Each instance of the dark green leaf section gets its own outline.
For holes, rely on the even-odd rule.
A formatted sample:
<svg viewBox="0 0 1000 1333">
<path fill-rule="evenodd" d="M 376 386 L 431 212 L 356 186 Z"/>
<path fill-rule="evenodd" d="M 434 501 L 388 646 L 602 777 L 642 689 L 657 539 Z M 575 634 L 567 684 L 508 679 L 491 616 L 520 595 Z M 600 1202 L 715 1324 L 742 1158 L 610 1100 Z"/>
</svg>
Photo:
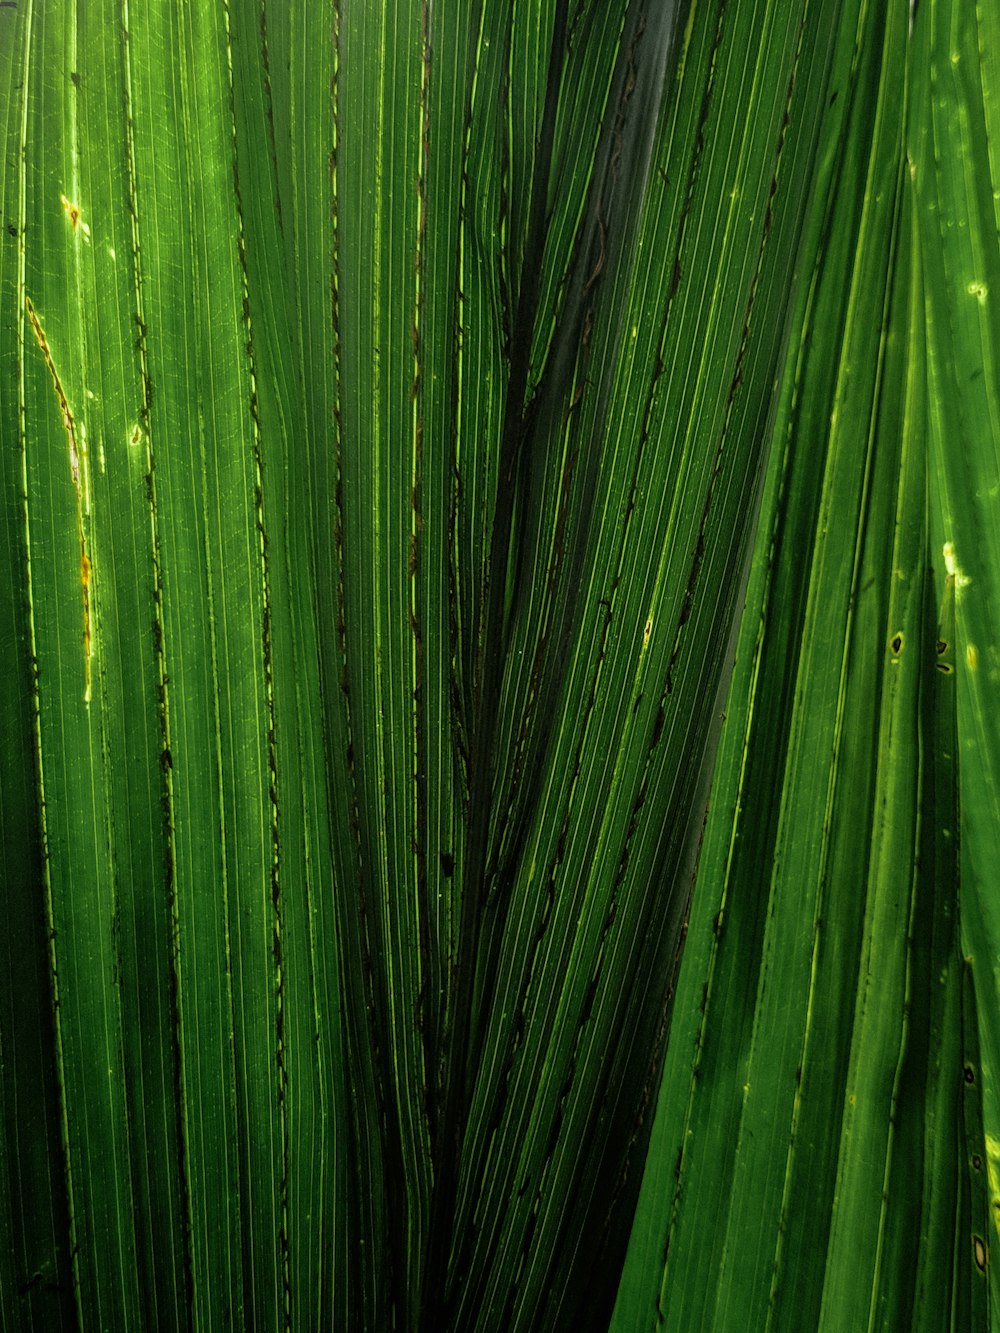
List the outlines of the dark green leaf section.
<svg viewBox="0 0 1000 1333">
<path fill-rule="evenodd" d="M 614 1322 L 620 1328 L 986 1328 L 989 1243 L 984 1234 L 987 1159 L 970 1056 L 972 995 L 958 940 L 959 883 L 964 921 L 968 892 L 966 836 L 982 855 L 992 835 L 965 824 L 965 782 L 984 790 L 956 740 L 956 680 L 962 685 L 953 624 L 963 575 L 950 548 L 942 562 L 933 511 L 938 486 L 953 473 L 948 454 L 933 445 L 942 392 L 935 374 L 934 273 L 923 234 L 930 219 L 901 107 L 919 124 L 929 104 L 927 52 L 903 3 L 857 9 L 858 25 L 842 25 L 802 261 L 813 268 L 799 298 L 764 505 L 650 1151 Z M 979 200 L 978 224 L 994 220 Z"/>
<path fill-rule="evenodd" d="M 784 337 L 783 311 L 802 206 L 801 173 L 814 152 L 816 81 L 823 84 L 829 27 L 810 31 L 774 10 L 759 24 L 729 8 L 696 11 L 678 39 L 669 115 L 652 147 L 648 201 L 637 223 L 634 263 L 619 267 L 609 240 L 603 278 L 625 306 L 587 307 L 591 263 L 581 270 L 583 318 L 576 389 L 557 404 L 538 393 L 538 430 L 553 433 L 561 419 L 562 457 L 551 478 L 537 473 L 539 533 L 524 549 L 523 610 L 516 622 L 501 715 L 515 723 L 504 737 L 500 824 L 494 844 L 488 936 L 482 992 L 500 991 L 487 1031 L 471 1121 L 484 1163 L 466 1185 L 470 1242 L 465 1320 L 498 1316 L 530 1328 L 532 1292 L 544 1293 L 545 1327 L 570 1311 L 585 1323 L 608 1296 L 596 1274 L 615 1271 L 645 1138 L 651 1068 L 640 1052 L 655 1049 L 683 912 L 704 799 L 699 768 L 719 714 L 714 695 L 739 592 L 741 533 L 752 519 L 770 395 L 761 395 Z M 561 1268 L 557 1257 L 574 1212 L 593 1206 L 605 1212 L 604 1232 L 589 1239 L 578 1268 Z M 500 1273 L 486 1260 L 494 1245 L 519 1278 L 517 1296 L 504 1307 Z M 628 207 L 610 191 L 594 205 L 627 235 Z M 744 115 L 761 130 L 759 143 L 741 137 Z M 593 1133 L 596 1094 L 598 1123 L 613 1126 L 611 1141 Z M 628 1106 L 639 1066 L 643 1083 L 637 1105 Z M 564 1210 L 552 1207 L 552 1190 L 565 1198 Z"/>
<path fill-rule="evenodd" d="M 0 298 L 6 316 L 0 324 L 0 436 L 4 451 L 0 519 L 0 646 L 7 669 L 0 707 L 0 882 L 4 887 L 4 930 L 0 964 L 0 1172 L 0 1326 L 7 1331 L 71 1327 L 74 1305 L 69 1262 L 69 1234 L 49 972 L 50 930 L 43 885 L 44 843 L 36 744 L 35 667 L 27 584 L 24 476 L 20 426 L 23 401 L 18 344 L 23 322 L 23 270 L 25 227 L 21 145 L 24 125 L 28 26 L 23 13 L 0 9 L 0 112 L 3 149 L 0 170 Z"/>
<path fill-rule="evenodd" d="M 612 1285 L 581 1299 L 579 1278 L 599 1265 L 610 1274 L 633 1193 L 631 1158 L 642 1155 L 644 1089 L 667 994 L 704 797 L 697 776 L 709 740 L 755 495 L 801 201 L 801 174 L 812 155 L 816 114 L 793 98 L 806 29 L 775 6 L 761 30 L 714 7 L 677 28 L 670 10 L 484 6 L 481 23 L 438 41 L 434 10 L 345 11 L 337 30 L 334 297 L 338 366 L 336 496 L 338 690 L 325 689 L 328 745 L 345 766 L 341 832 L 345 987 L 357 1206 L 374 1243 L 352 1276 L 375 1320 L 427 1325 L 544 1327 L 572 1317 L 599 1319 Z M 464 68 L 438 62 L 439 51 L 467 50 Z M 808 63 L 823 59 L 822 27 L 809 41 Z M 754 141 L 740 137 L 746 117 L 761 130 Z M 581 108 L 570 133 L 566 97 Z M 785 152 L 791 188 L 779 190 Z"/>
</svg>

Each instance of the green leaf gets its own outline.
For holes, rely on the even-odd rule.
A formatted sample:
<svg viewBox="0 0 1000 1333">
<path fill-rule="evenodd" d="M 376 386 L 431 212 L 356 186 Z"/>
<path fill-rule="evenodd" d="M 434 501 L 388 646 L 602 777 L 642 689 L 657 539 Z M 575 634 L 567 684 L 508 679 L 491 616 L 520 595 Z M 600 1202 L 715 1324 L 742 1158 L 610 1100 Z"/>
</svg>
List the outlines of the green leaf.
<svg viewBox="0 0 1000 1333">
<path fill-rule="evenodd" d="M 955 586 L 954 656 L 957 693 L 957 750 L 961 854 L 961 938 L 975 990 L 982 1067 L 977 1080 L 983 1100 L 990 1225 L 980 1244 L 996 1244 L 1000 1225 L 1000 1045 L 1000 917 L 992 884 L 1000 851 L 1000 733 L 997 699 L 1000 620 L 1000 387 L 1000 334 L 995 309 L 1000 272 L 997 227 L 1000 174 L 995 135 L 1000 20 L 994 11 L 983 9 L 966 23 L 957 5 L 929 4 L 918 31 L 926 91 L 911 131 L 912 169 L 922 207 L 921 245 L 926 274 L 926 312 L 931 409 L 929 413 L 936 555 Z M 1000 1283 L 994 1263 L 989 1269 L 992 1317 L 1000 1320 Z"/>
<path fill-rule="evenodd" d="M 935 418 L 925 358 L 923 209 L 904 162 L 906 87 L 918 118 L 928 95 L 919 42 L 909 43 L 909 6 L 860 7 L 857 32 L 843 25 L 803 258 L 814 274 L 802 290 L 776 430 L 773 456 L 649 1157 L 615 1318 L 616 1327 L 900 1327 L 983 1327 L 982 1297 L 968 1298 L 968 1259 L 986 1254 L 967 1173 L 982 1179 L 981 1139 L 972 1104 L 962 1120 L 961 962 L 955 928 L 958 903 L 952 632 L 936 625 L 929 599 L 946 579 L 928 544 L 928 456 Z M 953 616 L 954 576 L 944 599 Z"/>
<path fill-rule="evenodd" d="M 0 628 L 11 669 L 0 705 L 0 849 L 8 927 L 0 971 L 0 1327 L 424 1329 L 988 1327 L 999 1289 L 989 1261 L 998 1176 L 996 839 L 1000 741 L 993 719 L 998 615 L 996 250 L 998 20 L 954 1 L 473 0 L 18 3 L 0 5 L 0 486 Z"/>
</svg>

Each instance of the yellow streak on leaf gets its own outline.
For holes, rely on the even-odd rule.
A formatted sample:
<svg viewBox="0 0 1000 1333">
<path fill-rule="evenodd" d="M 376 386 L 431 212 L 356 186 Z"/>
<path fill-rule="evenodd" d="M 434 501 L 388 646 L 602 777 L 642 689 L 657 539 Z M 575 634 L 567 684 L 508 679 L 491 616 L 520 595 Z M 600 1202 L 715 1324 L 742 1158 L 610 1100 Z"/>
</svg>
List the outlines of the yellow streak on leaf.
<svg viewBox="0 0 1000 1333">
<path fill-rule="evenodd" d="M 91 675 L 92 633 L 90 607 L 91 598 L 90 587 L 93 575 L 93 567 L 88 553 L 83 513 L 83 493 L 81 485 L 80 454 L 76 424 L 39 317 L 30 298 L 25 295 L 25 309 L 52 381 L 68 438 L 70 467 L 76 501 L 76 512 L 79 543 L 83 616 L 83 633 L 85 680 L 84 700 L 89 703 L 91 699 Z"/>
</svg>

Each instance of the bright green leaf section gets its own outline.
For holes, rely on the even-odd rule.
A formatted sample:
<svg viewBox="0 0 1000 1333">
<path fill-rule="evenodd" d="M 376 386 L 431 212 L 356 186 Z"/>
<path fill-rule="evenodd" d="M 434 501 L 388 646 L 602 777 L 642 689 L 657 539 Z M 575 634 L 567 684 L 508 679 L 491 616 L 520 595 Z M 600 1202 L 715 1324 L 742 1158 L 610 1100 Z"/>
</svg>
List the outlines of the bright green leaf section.
<svg viewBox="0 0 1000 1333">
<path fill-rule="evenodd" d="M 935 556 L 954 582 L 954 657 L 957 691 L 957 751 L 962 879 L 961 938 L 973 980 L 981 1062 L 971 1066 L 981 1087 L 986 1151 L 984 1190 L 991 1221 L 979 1220 L 980 1245 L 998 1246 L 1000 1232 L 1000 906 L 995 889 L 1000 853 L 1000 427 L 1000 355 L 998 207 L 1000 200 L 1000 159 L 997 154 L 997 104 L 1000 97 L 1000 14 L 989 5 L 971 11 L 938 1 L 927 5 L 915 34 L 917 58 L 924 73 L 924 98 L 912 118 L 910 154 L 920 209 L 921 250 L 925 269 Z M 993 1321 L 1000 1321 L 1000 1278 L 994 1261 L 990 1273 Z"/>
</svg>

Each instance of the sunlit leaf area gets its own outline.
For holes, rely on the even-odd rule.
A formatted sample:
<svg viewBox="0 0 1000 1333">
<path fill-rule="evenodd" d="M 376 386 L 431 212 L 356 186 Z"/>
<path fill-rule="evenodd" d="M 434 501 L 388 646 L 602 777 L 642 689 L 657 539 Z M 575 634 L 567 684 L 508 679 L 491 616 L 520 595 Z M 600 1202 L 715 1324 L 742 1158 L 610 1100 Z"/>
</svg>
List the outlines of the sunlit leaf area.
<svg viewBox="0 0 1000 1333">
<path fill-rule="evenodd" d="M 0 0 L 0 1329 L 5 1333 L 870 1333 L 979 1333 L 1000 1327 L 1000 12 L 994 0 Z"/>
</svg>

